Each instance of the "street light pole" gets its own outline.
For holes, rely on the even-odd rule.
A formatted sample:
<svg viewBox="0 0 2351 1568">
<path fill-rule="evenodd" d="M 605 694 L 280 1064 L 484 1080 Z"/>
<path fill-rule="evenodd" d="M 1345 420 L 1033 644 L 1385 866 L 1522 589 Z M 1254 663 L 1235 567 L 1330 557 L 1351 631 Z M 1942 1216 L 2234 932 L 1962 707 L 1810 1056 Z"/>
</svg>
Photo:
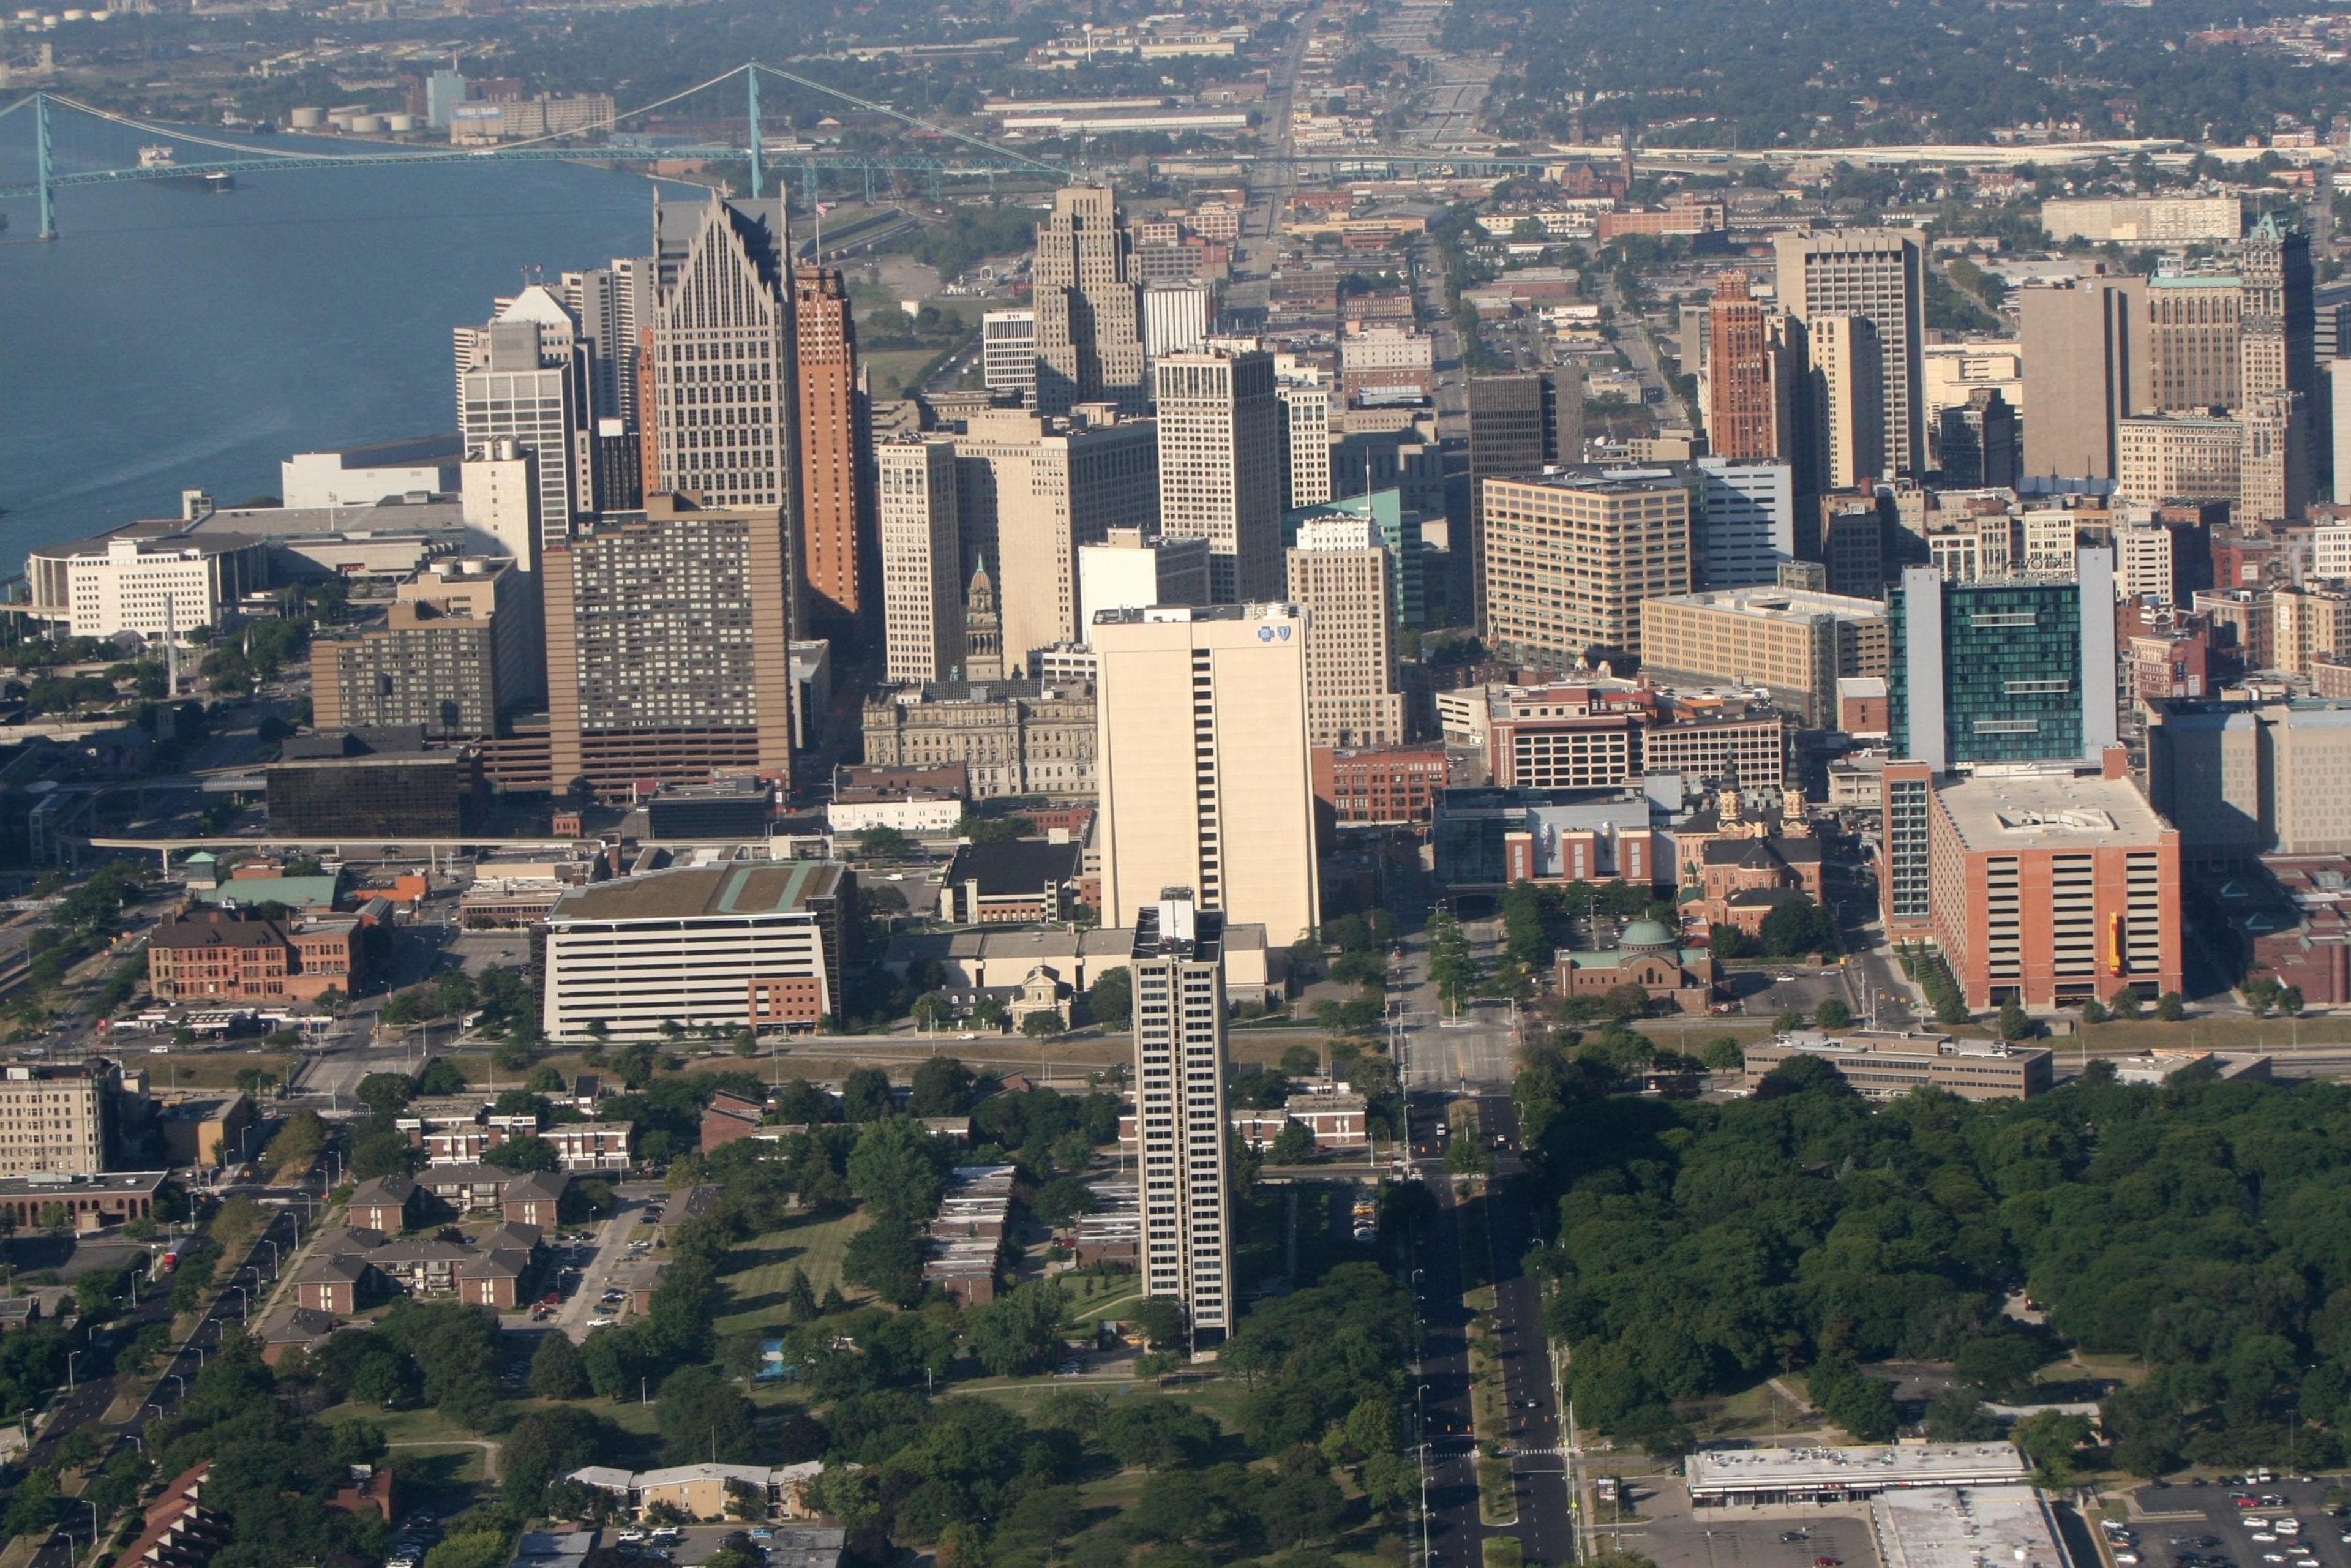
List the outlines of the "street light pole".
<svg viewBox="0 0 2351 1568">
<path fill-rule="evenodd" d="M 75 1363 L 80 1352 L 78 1350 L 68 1351 L 68 1394 L 73 1393 L 75 1386 L 75 1380 L 74 1374 Z"/>
</svg>

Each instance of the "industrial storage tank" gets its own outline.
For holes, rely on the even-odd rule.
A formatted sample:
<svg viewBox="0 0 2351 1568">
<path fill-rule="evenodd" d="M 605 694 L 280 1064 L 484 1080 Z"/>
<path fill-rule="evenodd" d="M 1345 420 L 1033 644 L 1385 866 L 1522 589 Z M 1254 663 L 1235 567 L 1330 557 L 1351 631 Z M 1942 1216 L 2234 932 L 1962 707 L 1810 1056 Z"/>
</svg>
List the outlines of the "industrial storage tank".
<svg viewBox="0 0 2351 1568">
<path fill-rule="evenodd" d="M 360 113 L 350 116 L 347 128 L 354 134 L 381 134 L 385 130 L 384 116 L 370 113 Z"/>
<path fill-rule="evenodd" d="M 413 115 L 406 113 L 393 113 L 383 116 L 385 131 L 394 133 L 413 132 L 416 128 L 416 120 Z"/>
<path fill-rule="evenodd" d="M 319 107 L 297 107 L 290 110 L 287 120 L 290 128 L 298 130 L 314 130 L 322 127 L 325 121 L 325 110 Z"/>
</svg>

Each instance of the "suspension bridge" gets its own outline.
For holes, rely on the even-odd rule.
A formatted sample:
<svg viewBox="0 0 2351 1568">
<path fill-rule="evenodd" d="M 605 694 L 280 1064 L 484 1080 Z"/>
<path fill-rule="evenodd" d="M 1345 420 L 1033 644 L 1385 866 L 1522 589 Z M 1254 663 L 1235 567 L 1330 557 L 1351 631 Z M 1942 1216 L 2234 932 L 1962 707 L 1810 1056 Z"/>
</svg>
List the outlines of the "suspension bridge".
<svg viewBox="0 0 2351 1568">
<path fill-rule="evenodd" d="M 235 177 L 309 170 L 538 162 L 580 162 L 605 165 L 702 162 L 748 162 L 750 194 L 763 197 L 771 183 L 798 174 L 806 204 L 814 206 L 829 175 L 837 191 L 844 180 L 862 181 L 865 200 L 872 202 L 877 177 L 892 185 L 918 179 L 936 193 L 944 183 L 984 180 L 992 193 L 998 177 L 1046 178 L 1059 184 L 1072 177 L 1071 165 L 934 123 L 779 68 L 751 61 L 691 88 L 581 127 L 496 146 L 410 148 L 385 142 L 350 152 L 273 149 L 260 141 L 234 141 L 203 134 L 189 127 L 147 122 L 47 90 L 36 90 L 0 110 L 0 123 L 23 111 L 33 123 L 35 178 L 31 183 L 0 185 L 0 198 L 37 197 L 39 239 L 56 239 L 56 193 L 75 188 L 162 179 L 180 181 L 216 174 Z M 759 85 L 763 75 L 821 93 L 955 145 L 935 155 L 825 150 L 770 143 L 763 126 Z M 52 121 L 59 110 L 134 131 L 170 144 L 200 146 L 217 155 L 200 162 L 147 162 L 126 167 L 60 170 Z M 625 123 L 740 78 L 747 105 L 742 143 L 614 138 Z"/>
</svg>

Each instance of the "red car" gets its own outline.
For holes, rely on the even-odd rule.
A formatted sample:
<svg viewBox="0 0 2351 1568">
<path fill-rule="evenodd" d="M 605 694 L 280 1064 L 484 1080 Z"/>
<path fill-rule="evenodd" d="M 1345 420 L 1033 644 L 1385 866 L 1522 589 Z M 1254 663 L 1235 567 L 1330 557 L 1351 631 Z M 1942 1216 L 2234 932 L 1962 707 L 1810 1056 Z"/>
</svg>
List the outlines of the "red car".
<svg viewBox="0 0 2351 1568">
<path fill-rule="evenodd" d="M 1842 1568 L 1842 1559 L 1830 1556 L 1821 1556 L 1813 1559 L 1813 1568 Z"/>
<path fill-rule="evenodd" d="M 2239 1494 L 2231 1497 L 2231 1501 L 2235 1507 L 2241 1510 L 2250 1510 L 2259 1506 L 2259 1500 L 2253 1496 L 2245 1494 Z"/>
</svg>

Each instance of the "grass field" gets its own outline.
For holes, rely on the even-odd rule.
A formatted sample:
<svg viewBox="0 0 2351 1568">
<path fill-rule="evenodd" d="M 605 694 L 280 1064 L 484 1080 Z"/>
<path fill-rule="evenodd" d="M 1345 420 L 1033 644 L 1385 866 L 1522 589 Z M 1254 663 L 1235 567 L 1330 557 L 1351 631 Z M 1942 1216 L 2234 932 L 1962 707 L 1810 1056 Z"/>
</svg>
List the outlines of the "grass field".
<svg viewBox="0 0 2351 1568">
<path fill-rule="evenodd" d="M 144 1046 L 131 1046 L 121 1058 L 126 1066 L 145 1068 L 155 1091 L 233 1088 L 239 1074 L 254 1068 L 275 1076 L 283 1084 L 298 1063 L 293 1056 L 275 1053 L 249 1054 L 238 1048 L 202 1052 L 192 1048 L 176 1048 L 167 1056 L 148 1055 Z M 166 1036 L 151 1037 L 154 1043 L 164 1042 Z"/>
<path fill-rule="evenodd" d="M 780 1322 L 794 1270 L 804 1270 L 820 1299 L 829 1287 L 837 1285 L 852 1302 L 870 1293 L 842 1281 L 841 1270 L 850 1239 L 870 1223 L 870 1215 L 862 1207 L 840 1215 L 824 1218 L 808 1217 L 787 1227 L 741 1242 L 731 1249 L 725 1281 L 732 1291 L 731 1310 L 715 1321 L 714 1328 L 720 1334 Z"/>
</svg>

